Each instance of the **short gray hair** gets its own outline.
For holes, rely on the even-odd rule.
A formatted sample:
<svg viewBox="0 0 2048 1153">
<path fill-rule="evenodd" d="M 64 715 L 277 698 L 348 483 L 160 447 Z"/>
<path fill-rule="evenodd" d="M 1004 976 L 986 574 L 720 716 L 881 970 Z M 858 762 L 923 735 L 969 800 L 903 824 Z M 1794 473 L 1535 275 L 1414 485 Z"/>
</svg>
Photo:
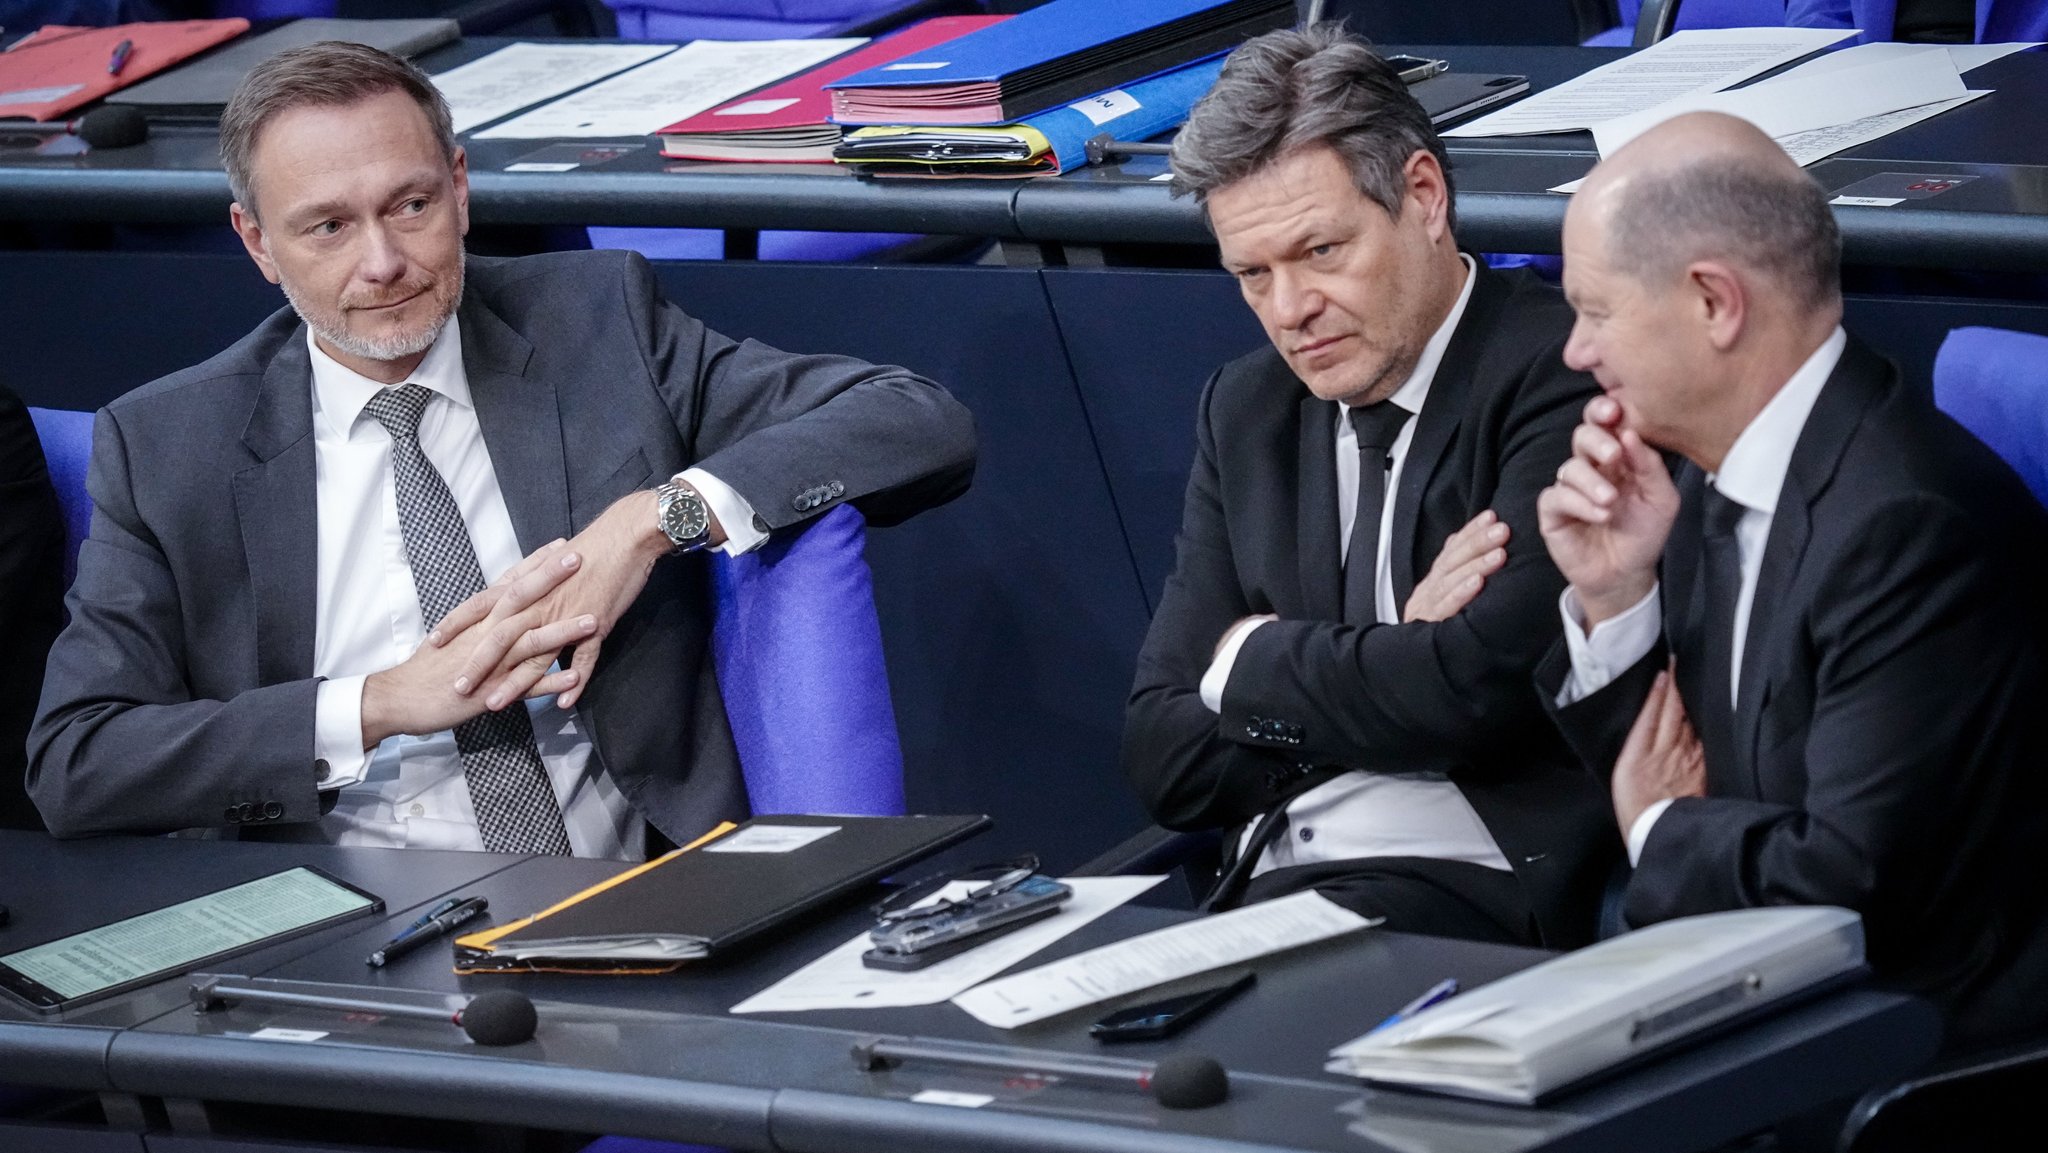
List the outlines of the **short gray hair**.
<svg viewBox="0 0 2048 1153">
<path fill-rule="evenodd" d="M 1172 149 L 1173 195 L 1193 195 L 1203 206 L 1211 193 L 1254 174 L 1275 161 L 1316 145 L 1329 146 L 1346 163 L 1360 192 L 1398 218 L 1406 195 L 1405 165 L 1417 150 L 1432 154 L 1444 171 L 1447 191 L 1451 191 L 1449 158 L 1427 114 L 1395 70 L 1364 41 L 1332 22 L 1304 28 L 1276 30 L 1250 40 L 1230 55 L 1214 88 L 1195 106 Z M 1447 207 L 1449 225 L 1455 230 L 1455 201 Z"/>
<path fill-rule="evenodd" d="M 1807 306 L 1823 306 L 1840 298 L 1840 234 L 1825 191 L 1809 174 L 1795 168 L 1731 163 L 1726 157 L 1710 154 L 1670 167 L 1632 175 L 1616 192 L 1606 237 L 1609 255 L 1624 254 L 1632 275 L 1643 283 L 1668 282 L 1695 260 L 1722 258 L 1769 277 Z"/>
<path fill-rule="evenodd" d="M 250 163 L 258 136 L 268 122 L 290 109 L 309 106 L 346 107 L 394 91 L 403 91 L 421 107 L 451 163 L 456 147 L 449 106 L 424 72 L 405 60 L 367 45 L 341 41 L 323 41 L 284 51 L 253 68 L 239 85 L 223 111 L 220 127 L 222 161 L 235 199 L 253 215 L 256 210 L 252 195 Z"/>
</svg>

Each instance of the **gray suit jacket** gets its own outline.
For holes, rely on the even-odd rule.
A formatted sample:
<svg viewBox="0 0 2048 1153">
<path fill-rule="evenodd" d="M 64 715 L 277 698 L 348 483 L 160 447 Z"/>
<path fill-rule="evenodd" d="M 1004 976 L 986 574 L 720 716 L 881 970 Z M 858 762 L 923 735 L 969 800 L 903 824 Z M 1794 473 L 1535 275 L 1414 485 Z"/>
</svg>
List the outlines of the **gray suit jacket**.
<svg viewBox="0 0 2048 1153">
<path fill-rule="evenodd" d="M 29 790 L 57 836 L 233 825 L 248 833 L 321 816 L 313 747 L 317 521 L 310 368 L 303 325 L 284 309 L 220 356 L 129 393 L 98 414 L 88 486 L 96 507 L 68 604 L 72 619 L 53 649 L 30 745 Z M 839 357 L 793 355 L 716 335 L 661 297 L 648 265 L 635 254 L 610 252 L 470 260 L 460 313 L 466 370 L 481 426 L 523 552 L 577 532 L 617 499 L 696 464 L 732 486 L 775 531 L 852 500 L 873 524 L 888 524 L 964 492 L 973 470 L 972 417 L 939 387 L 908 372 Z M 678 843 L 746 810 L 744 786 L 708 657 L 709 591 L 704 557 L 672 557 L 657 564 L 647 587 L 607 640 L 600 666 L 578 708 L 602 766 L 657 829 Z"/>
</svg>

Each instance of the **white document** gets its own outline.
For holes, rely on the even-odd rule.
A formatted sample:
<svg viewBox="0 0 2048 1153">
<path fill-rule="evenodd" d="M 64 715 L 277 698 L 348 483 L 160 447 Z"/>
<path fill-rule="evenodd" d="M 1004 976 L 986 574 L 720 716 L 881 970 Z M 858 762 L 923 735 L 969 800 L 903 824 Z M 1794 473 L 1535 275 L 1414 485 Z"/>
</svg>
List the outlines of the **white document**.
<svg viewBox="0 0 2048 1153">
<path fill-rule="evenodd" d="M 953 1003 L 989 1026 L 1013 1028 L 1164 983 L 1360 930 L 1382 922 L 1342 908 L 1312 890 L 1187 922 L 1102 947 L 973 988 L 953 998 Z"/>
<path fill-rule="evenodd" d="M 1442 133 L 1446 137 L 1487 137 L 1584 130 L 1609 120 L 1638 113 L 1682 96 L 1717 92 L 1857 34 L 1852 29 L 1738 28 L 1682 31 L 1657 44 L 1524 99 L 1500 111 Z"/>
<path fill-rule="evenodd" d="M 1944 46 L 1899 42 L 1877 42 L 1853 46 L 1827 53 L 1784 72 L 1763 83 L 1774 83 L 1892 60 L 1930 50 L 1941 50 L 1947 53 L 1958 72 L 1966 72 L 2017 51 L 2036 46 L 2025 43 L 1949 45 Z"/>
<path fill-rule="evenodd" d="M 859 38 L 807 40 L 695 41 L 655 61 L 548 104 L 480 134 L 482 139 L 577 137 L 603 138 L 647 135 L 737 97 L 826 61 L 866 42 Z"/>
<path fill-rule="evenodd" d="M 672 52 L 676 46 L 668 44 L 548 44 L 520 42 L 430 78 L 450 105 L 456 133 L 463 132 Z"/>
<path fill-rule="evenodd" d="M 778 825 L 756 823 L 715 841 L 701 850 L 710 853 L 753 853 L 776 854 L 794 851 L 839 831 L 840 826 Z"/>
<path fill-rule="evenodd" d="M 1555 958 L 1428 1008 L 1406 1021 L 1368 1033 L 1332 1050 L 1327 1070 L 1466 1096 L 1525 1104 L 1614 1064 L 1860 968 L 1864 959 L 1862 923 L 1857 913 L 1834 907 L 1787 907 L 1736 910 L 1681 918 L 1640 929 Z"/>
<path fill-rule="evenodd" d="M 1075 893 L 1055 914 L 920 970 L 902 972 L 865 968 L 860 957 L 872 943 L 865 932 L 732 1008 L 733 1013 L 808 1011 L 816 1009 L 899 1007 L 939 1003 L 991 978 L 1145 892 L 1164 879 L 1156 876 L 1066 878 Z M 921 904 L 944 898 L 959 899 L 984 882 L 954 882 Z"/>
<path fill-rule="evenodd" d="M 1869 117 L 1963 97 L 1967 92 L 1947 51 L 1930 45 L 1916 52 L 1846 68 L 1832 69 L 1798 78 L 1780 78 L 1735 91 L 1698 94 L 1666 102 L 1638 113 L 1595 125 L 1592 130 L 1601 156 L 1608 156 L 1645 131 L 1676 116 L 1695 111 L 1718 111 L 1747 120 L 1775 139 L 1801 132 L 1838 126 Z"/>
<path fill-rule="evenodd" d="M 1847 123 L 1790 134 L 1777 141 L 1798 164 L 1806 166 L 1837 152 L 1875 140 L 1989 94 L 1989 90 L 1970 91 L 1954 99 L 1867 117 Z"/>
</svg>

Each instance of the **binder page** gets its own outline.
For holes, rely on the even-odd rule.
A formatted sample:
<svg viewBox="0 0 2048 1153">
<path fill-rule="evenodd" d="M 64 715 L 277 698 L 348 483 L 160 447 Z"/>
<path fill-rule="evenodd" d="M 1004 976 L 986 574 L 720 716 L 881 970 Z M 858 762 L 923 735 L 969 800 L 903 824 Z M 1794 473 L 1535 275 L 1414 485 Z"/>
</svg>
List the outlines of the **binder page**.
<svg viewBox="0 0 2048 1153">
<path fill-rule="evenodd" d="M 478 139 L 641 136 L 659 132 L 667 126 L 826 61 L 867 42 L 862 37 L 812 40 L 694 41 L 657 60 L 601 82 L 478 134 Z"/>
<path fill-rule="evenodd" d="M 1834 68 L 1796 78 L 1776 78 L 1740 90 L 1689 95 L 1632 115 L 1600 123 L 1592 129 L 1599 152 L 1607 157 L 1638 135 L 1671 118 L 1694 111 L 1718 111 L 1747 120 L 1774 138 L 1847 124 L 1864 118 L 1964 97 L 1968 93 L 1948 52 L 1935 45 L 1910 54 L 1845 68 Z"/>
<path fill-rule="evenodd" d="M 519 42 L 430 78 L 452 108 L 454 132 L 463 133 L 519 110 L 549 100 L 674 51 L 675 44 L 576 44 Z"/>
<path fill-rule="evenodd" d="M 1075 891 L 1059 912 L 920 970 L 902 972 L 867 968 L 860 957 L 872 944 L 866 931 L 731 1009 L 732 1013 L 787 1012 L 819 1009 L 900 1007 L 941 1003 L 993 977 L 1140 895 L 1165 878 L 1157 876 L 1063 878 Z M 983 882 L 952 882 L 921 905 L 943 898 L 959 900 Z"/>
<path fill-rule="evenodd" d="M 1442 133 L 1447 138 L 1505 136 L 1585 130 L 1603 122 L 1643 111 L 1682 96 L 1720 91 L 1857 34 L 1855 30 L 1782 28 L 1687 29 L 1661 42 L 1524 99 L 1510 107 Z"/>
<path fill-rule="evenodd" d="M 973 988 L 953 998 L 953 1003 L 988 1025 L 1008 1029 L 1172 981 L 1360 930 L 1382 923 L 1342 908 L 1311 890 L 1184 923 L 1102 947 Z"/>
</svg>

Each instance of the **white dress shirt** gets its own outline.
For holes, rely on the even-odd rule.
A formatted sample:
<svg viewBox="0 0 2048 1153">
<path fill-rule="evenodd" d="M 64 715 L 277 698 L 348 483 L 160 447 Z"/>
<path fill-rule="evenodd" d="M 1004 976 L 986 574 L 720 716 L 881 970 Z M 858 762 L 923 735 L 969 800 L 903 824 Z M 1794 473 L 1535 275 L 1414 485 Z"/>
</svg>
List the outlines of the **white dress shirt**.
<svg viewBox="0 0 2048 1153">
<path fill-rule="evenodd" d="M 1846 333 L 1838 326 L 1741 432 L 1708 482 L 1723 496 L 1744 507 L 1735 529 L 1741 582 L 1734 617 L 1729 691 L 1732 710 L 1737 705 L 1747 628 L 1770 527 L 1796 444 L 1815 403 L 1846 347 Z M 1557 701 L 1560 708 L 1594 694 L 1643 658 L 1654 646 L 1662 630 L 1660 586 L 1654 586 L 1648 595 L 1623 613 L 1586 631 L 1583 610 L 1569 587 L 1563 592 L 1560 605 L 1571 669 Z M 1630 865 L 1637 864 L 1653 827 L 1672 802 L 1668 797 L 1649 806 L 1626 833 Z"/>
<path fill-rule="evenodd" d="M 367 752 L 362 746 L 361 705 L 366 676 L 401 664 L 423 643 L 426 631 L 398 519 L 389 433 L 363 409 L 382 386 L 329 358 L 310 334 L 317 494 L 317 584 L 314 674 L 322 679 L 316 695 L 315 755 L 329 765 L 319 787 L 341 791 L 315 835 L 338 844 L 476 850 L 483 848 L 453 732 L 391 737 Z M 463 365 L 459 324 L 453 317 L 408 381 L 433 391 L 417 430 L 423 452 L 446 481 L 470 534 L 486 582 L 502 574 L 523 557 L 480 427 Z M 644 855 L 642 825 L 617 787 L 591 757 L 591 743 L 573 711 L 559 709 L 550 695 L 527 702 L 536 742 L 564 816 L 569 841 L 576 856 L 636 859 Z M 727 486 L 693 468 L 677 478 L 694 484 L 732 535 L 725 548 L 736 553 L 758 545 L 767 535 L 753 528 L 753 509 Z"/>
<path fill-rule="evenodd" d="M 1464 861 L 1506 870 L 1510 867 L 1496 842 L 1456 785 L 1437 773 L 1351 771 L 1303 793 L 1288 805 L 1288 836 L 1274 840 L 1254 867 L 1253 876 L 1279 867 L 1370 857 L 1405 856 Z M 1389 453 L 1391 461 L 1382 508 L 1371 511 L 1380 518 L 1375 567 L 1375 617 L 1383 624 L 1400 624 L 1390 564 L 1395 498 L 1416 425 L 1412 418 L 1403 427 Z M 1410 376 L 1388 399 L 1410 413 L 1420 413 L 1452 336 L 1468 304 L 1475 280 L 1471 258 L 1461 255 L 1467 270 L 1463 287 L 1451 310 L 1425 345 Z M 1350 540 L 1358 510 L 1360 454 L 1346 405 L 1340 404 L 1334 430 L 1341 558 L 1348 564 Z M 1220 713 L 1224 691 L 1243 641 L 1264 621 L 1252 621 L 1233 629 L 1200 682 L 1199 695 L 1210 711 Z"/>
</svg>

